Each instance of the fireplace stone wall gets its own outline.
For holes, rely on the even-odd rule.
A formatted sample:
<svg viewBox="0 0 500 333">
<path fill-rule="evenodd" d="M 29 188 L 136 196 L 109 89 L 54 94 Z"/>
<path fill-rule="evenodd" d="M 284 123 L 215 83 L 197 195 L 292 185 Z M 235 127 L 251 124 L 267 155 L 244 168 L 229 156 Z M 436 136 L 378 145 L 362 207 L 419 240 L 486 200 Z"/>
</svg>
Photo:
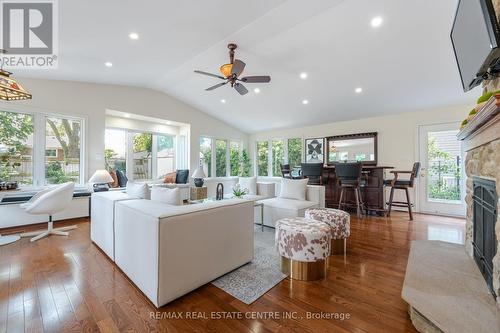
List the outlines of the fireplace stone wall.
<svg viewBox="0 0 500 333">
<path fill-rule="evenodd" d="M 466 228 L 466 237 L 465 246 L 468 254 L 473 258 L 473 250 L 472 246 L 473 236 L 473 176 L 496 180 L 496 191 L 500 198 L 500 139 L 498 139 L 468 151 L 466 157 L 465 166 L 467 177 L 466 187 L 467 187 L 465 200 L 467 205 Z M 493 287 L 497 295 L 500 295 L 500 250 L 498 250 L 493 260 Z M 500 249 L 500 223 L 497 216 L 497 221 L 495 229 L 497 243 L 497 249 Z M 500 211 L 500 200 L 497 201 L 497 212 Z M 496 299 L 500 306 L 500 296 Z"/>
</svg>

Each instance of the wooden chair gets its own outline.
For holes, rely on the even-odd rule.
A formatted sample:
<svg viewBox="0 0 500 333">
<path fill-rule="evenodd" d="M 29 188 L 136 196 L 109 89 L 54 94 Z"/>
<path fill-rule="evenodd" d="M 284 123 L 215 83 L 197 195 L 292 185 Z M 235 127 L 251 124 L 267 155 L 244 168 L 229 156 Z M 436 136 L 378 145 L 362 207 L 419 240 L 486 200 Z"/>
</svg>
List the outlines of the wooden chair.
<svg viewBox="0 0 500 333">
<path fill-rule="evenodd" d="M 308 178 L 309 180 L 309 184 L 313 185 L 323 185 L 323 163 L 301 163 L 301 174 L 302 178 Z"/>
<path fill-rule="evenodd" d="M 339 209 L 342 209 L 342 206 L 346 206 L 349 205 L 342 201 L 345 200 L 345 189 L 353 189 L 355 195 L 357 214 L 359 218 L 364 210 L 366 215 L 367 214 L 360 189 L 364 185 L 364 181 L 362 177 L 362 163 L 358 162 L 353 163 L 334 163 L 336 177 L 338 181 L 339 186 L 341 189 L 339 203 Z"/>
<path fill-rule="evenodd" d="M 418 175 L 420 167 L 420 162 L 415 162 L 411 171 L 390 171 L 394 174 L 394 178 L 391 180 L 385 180 L 384 184 L 391 187 L 389 202 L 387 203 L 388 209 L 387 216 L 389 217 L 391 212 L 392 206 L 397 207 L 404 207 L 408 209 L 410 220 L 413 220 L 412 207 L 411 209 L 412 204 L 410 200 L 408 188 L 413 188 L 415 179 Z M 394 191 L 396 189 L 404 190 L 406 194 L 406 202 L 400 201 L 393 201 Z M 408 174 L 410 175 L 409 179 L 399 179 L 399 174 Z"/>
<path fill-rule="evenodd" d="M 283 178 L 287 178 L 291 179 L 292 178 L 290 164 L 280 164 L 280 167 L 282 175 Z"/>
</svg>

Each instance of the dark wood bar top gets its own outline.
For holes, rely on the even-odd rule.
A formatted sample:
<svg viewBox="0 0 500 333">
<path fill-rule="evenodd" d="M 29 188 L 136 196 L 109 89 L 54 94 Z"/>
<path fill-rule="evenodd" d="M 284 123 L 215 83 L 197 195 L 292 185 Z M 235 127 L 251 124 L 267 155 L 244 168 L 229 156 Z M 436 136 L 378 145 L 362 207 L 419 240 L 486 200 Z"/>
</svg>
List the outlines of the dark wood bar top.
<svg viewBox="0 0 500 333">
<path fill-rule="evenodd" d="M 365 170 L 382 169 L 394 169 L 394 167 L 390 166 L 385 166 L 367 165 L 363 165 L 362 169 Z M 335 166 L 333 165 L 326 165 L 325 164 L 324 169 L 335 169 Z"/>
</svg>

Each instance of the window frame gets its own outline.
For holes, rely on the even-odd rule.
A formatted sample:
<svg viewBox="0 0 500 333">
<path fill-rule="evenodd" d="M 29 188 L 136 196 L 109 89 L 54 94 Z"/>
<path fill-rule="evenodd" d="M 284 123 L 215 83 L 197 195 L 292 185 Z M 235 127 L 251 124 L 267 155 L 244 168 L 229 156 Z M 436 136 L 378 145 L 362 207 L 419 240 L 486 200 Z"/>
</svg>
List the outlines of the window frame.
<svg viewBox="0 0 500 333">
<path fill-rule="evenodd" d="M 106 126 L 105 130 L 109 129 L 112 130 L 120 130 L 125 132 L 126 142 L 126 151 L 125 155 L 126 165 L 126 177 L 130 180 L 134 181 L 133 172 L 133 166 L 134 168 L 133 159 L 133 138 L 135 134 L 152 134 L 151 168 L 151 179 L 141 179 L 138 181 L 144 182 L 153 180 L 158 179 L 159 175 L 157 173 L 158 170 L 157 165 L 157 136 L 173 136 L 173 142 L 174 151 L 173 164 L 176 169 L 177 161 L 178 150 L 177 143 L 177 139 L 178 135 L 168 133 L 164 133 L 152 131 L 130 129 L 112 126 Z"/>
<path fill-rule="evenodd" d="M 212 165 L 211 170 L 211 174 L 205 176 L 208 178 L 238 177 L 236 176 L 231 176 L 230 153 L 230 146 L 232 141 L 238 143 L 240 154 L 243 150 L 243 140 L 240 139 L 222 138 L 215 136 L 204 135 L 200 135 L 198 141 L 198 153 L 200 150 L 200 142 L 202 138 L 211 139 L 211 161 Z M 217 166 L 216 163 L 216 141 L 224 141 L 226 144 L 226 174 L 223 176 L 217 176 L 216 173 Z M 199 164 L 199 157 L 198 162 Z"/>
<path fill-rule="evenodd" d="M 33 180 L 31 185 L 20 185 L 21 190 L 28 190 L 42 188 L 51 184 L 46 184 L 45 169 L 46 132 L 46 118 L 51 118 L 49 117 L 78 121 L 81 123 L 80 134 L 80 162 L 79 160 L 80 169 L 79 180 L 77 184 L 75 181 L 75 186 L 80 188 L 85 186 L 87 177 L 86 144 L 86 133 L 87 117 L 70 115 L 62 113 L 47 112 L 42 110 L 28 111 L 18 108 L 8 108 L 0 107 L 0 111 L 12 113 L 32 115 L 33 119 L 33 124 L 34 128 L 33 133 L 33 165 L 32 178 Z"/>
<path fill-rule="evenodd" d="M 284 164 L 289 164 L 289 160 L 288 139 L 301 139 L 301 163 L 305 162 L 304 161 L 304 136 L 286 136 L 284 137 L 274 137 L 266 139 L 254 141 L 254 151 L 253 158 L 254 170 L 254 174 L 258 177 L 278 177 L 273 175 L 273 154 L 272 143 L 276 141 L 281 141 L 283 144 L 284 155 L 283 160 Z M 268 154 L 267 152 L 268 159 L 267 176 L 262 176 L 258 175 L 258 149 L 257 145 L 261 142 L 268 142 Z"/>
</svg>

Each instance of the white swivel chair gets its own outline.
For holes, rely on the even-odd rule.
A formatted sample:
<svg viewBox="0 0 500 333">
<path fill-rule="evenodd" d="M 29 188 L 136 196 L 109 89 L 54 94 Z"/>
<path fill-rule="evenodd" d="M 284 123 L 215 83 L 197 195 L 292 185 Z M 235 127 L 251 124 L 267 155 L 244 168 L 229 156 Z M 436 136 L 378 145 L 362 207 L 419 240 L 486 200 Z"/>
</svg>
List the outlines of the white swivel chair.
<svg viewBox="0 0 500 333">
<path fill-rule="evenodd" d="M 77 228 L 76 226 L 71 226 L 53 229 L 52 215 L 66 209 L 69 205 L 73 197 L 74 187 L 74 183 L 70 183 L 68 182 L 39 192 L 26 203 L 20 206 L 25 209 L 27 213 L 38 215 L 45 214 L 49 215 L 48 229 L 47 230 L 32 232 L 21 234 L 21 237 L 28 237 L 35 236 L 30 240 L 33 242 L 51 234 L 54 235 L 68 236 L 70 234 L 66 230 L 71 230 Z"/>
</svg>

